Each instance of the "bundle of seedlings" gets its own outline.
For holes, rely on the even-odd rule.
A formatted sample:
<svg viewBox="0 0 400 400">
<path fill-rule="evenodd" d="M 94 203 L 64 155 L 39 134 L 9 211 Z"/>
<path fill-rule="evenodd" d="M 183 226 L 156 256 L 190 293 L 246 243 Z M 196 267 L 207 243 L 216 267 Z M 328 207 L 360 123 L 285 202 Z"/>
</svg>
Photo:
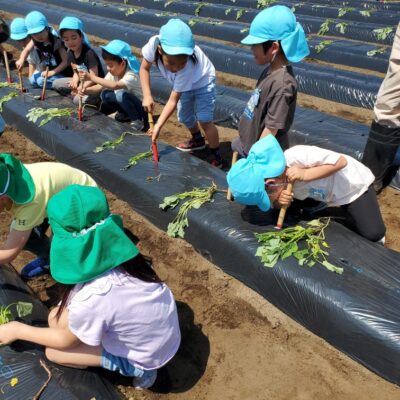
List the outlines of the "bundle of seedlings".
<svg viewBox="0 0 400 400">
<path fill-rule="evenodd" d="M 19 95 L 17 92 L 11 92 L 6 95 L 0 98 L 0 112 L 4 111 L 3 110 L 3 104 L 9 101 L 13 98 Z"/>
<path fill-rule="evenodd" d="M 133 166 L 135 166 L 138 162 L 139 161 L 143 159 L 149 158 L 153 155 L 152 150 L 150 150 L 145 152 L 139 153 L 132 157 L 128 159 L 128 164 L 124 166 L 121 170 L 126 170 Z"/>
<path fill-rule="evenodd" d="M 23 317 L 28 315 L 32 313 L 33 305 L 32 303 L 22 302 L 15 302 L 17 303 L 12 303 L 7 306 L 4 306 L 0 305 L 0 325 L 5 324 L 13 320 L 13 316 L 11 310 L 11 306 L 15 306 L 18 317 L 22 318 Z"/>
<path fill-rule="evenodd" d="M 310 221 L 303 226 L 299 225 L 292 227 L 288 227 L 279 231 L 273 231 L 254 234 L 261 244 L 256 251 L 256 256 L 260 257 L 265 267 L 273 268 L 279 259 L 284 260 L 292 255 L 297 259 L 300 266 L 304 266 L 313 267 L 317 262 L 321 264 L 330 271 L 340 274 L 343 274 L 343 269 L 332 264 L 327 260 L 329 246 L 325 240 L 325 230 L 331 220 L 328 218 L 321 218 Z"/>
<path fill-rule="evenodd" d="M 172 237 L 177 237 L 184 238 L 185 228 L 189 226 L 187 215 L 190 209 L 199 209 L 204 203 L 213 202 L 213 194 L 217 191 L 217 187 L 213 181 L 211 187 L 201 188 L 194 188 L 190 191 L 169 196 L 163 199 L 163 203 L 158 206 L 165 211 L 169 208 L 174 209 L 182 200 L 187 199 L 181 206 L 177 215 L 172 222 L 168 224 L 167 234 Z"/>
<path fill-rule="evenodd" d="M 52 108 L 46 109 L 39 107 L 35 107 L 30 109 L 26 116 L 30 122 L 36 123 L 39 119 L 43 117 L 43 119 L 38 126 L 41 127 L 51 121 L 52 119 L 61 117 L 70 116 L 74 114 L 75 110 L 71 108 Z"/>
</svg>

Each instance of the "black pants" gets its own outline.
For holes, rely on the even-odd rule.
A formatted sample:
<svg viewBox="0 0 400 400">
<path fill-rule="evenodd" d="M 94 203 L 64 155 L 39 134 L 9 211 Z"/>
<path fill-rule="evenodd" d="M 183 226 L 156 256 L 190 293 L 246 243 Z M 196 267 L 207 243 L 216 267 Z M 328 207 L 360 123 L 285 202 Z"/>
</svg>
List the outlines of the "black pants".
<svg viewBox="0 0 400 400">
<path fill-rule="evenodd" d="M 346 220 L 345 225 L 362 236 L 374 242 L 378 241 L 384 237 L 386 230 L 382 217 L 376 195 L 375 191 L 372 184 L 365 193 L 353 202 L 342 206 L 343 209 L 347 211 Z"/>
<path fill-rule="evenodd" d="M 30 251 L 39 257 L 49 259 L 50 249 L 50 238 L 45 234 L 49 226 L 47 217 L 42 224 L 32 229 L 31 235 L 28 239 L 27 243 L 25 244 L 24 249 Z"/>
</svg>

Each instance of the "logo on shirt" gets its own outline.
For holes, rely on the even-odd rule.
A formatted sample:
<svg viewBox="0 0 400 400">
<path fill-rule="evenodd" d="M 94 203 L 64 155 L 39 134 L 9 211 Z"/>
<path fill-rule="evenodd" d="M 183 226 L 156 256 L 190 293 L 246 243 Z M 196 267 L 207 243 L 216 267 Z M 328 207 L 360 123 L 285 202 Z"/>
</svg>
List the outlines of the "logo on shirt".
<svg viewBox="0 0 400 400">
<path fill-rule="evenodd" d="M 309 191 L 309 197 L 319 201 L 324 201 L 326 198 L 326 190 L 322 188 L 310 188 Z"/>
<path fill-rule="evenodd" d="M 26 220 L 24 219 L 17 219 L 16 221 L 17 225 L 21 226 L 25 226 L 26 224 Z"/>
<path fill-rule="evenodd" d="M 254 110 L 257 106 L 259 102 L 261 90 L 262 89 L 256 88 L 253 92 L 247 104 L 243 114 L 244 117 L 250 120 L 253 118 L 254 114 Z"/>
</svg>

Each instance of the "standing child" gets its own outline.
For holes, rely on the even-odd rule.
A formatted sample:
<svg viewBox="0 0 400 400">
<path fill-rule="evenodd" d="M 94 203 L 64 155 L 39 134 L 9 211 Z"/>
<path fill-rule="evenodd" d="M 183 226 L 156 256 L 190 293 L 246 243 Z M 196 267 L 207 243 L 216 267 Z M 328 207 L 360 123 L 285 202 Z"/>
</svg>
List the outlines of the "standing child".
<svg viewBox="0 0 400 400">
<path fill-rule="evenodd" d="M 46 18 L 43 14 L 37 11 L 33 11 L 26 16 L 25 21 L 27 32 L 31 37 L 33 41 L 33 51 L 35 51 L 38 58 L 39 64 L 36 66 L 37 70 L 31 75 L 30 80 L 31 84 L 35 87 L 43 87 L 46 74 L 45 70 L 48 66 L 49 68 L 46 87 L 50 89 L 54 80 L 58 79 L 64 76 L 64 73 L 68 73 L 67 66 L 67 57 L 65 49 L 61 39 L 55 35 L 50 27 Z"/>
<path fill-rule="evenodd" d="M 97 54 L 90 46 L 83 29 L 83 25 L 81 20 L 75 17 L 66 16 L 61 22 L 59 26 L 59 33 L 68 50 L 67 55 L 68 64 L 73 68 L 73 77 L 69 78 L 59 79 L 54 82 L 53 88 L 64 95 L 71 93 L 74 97 L 74 103 L 79 104 L 79 97 L 82 97 L 83 103 L 87 103 L 96 106 L 99 101 L 99 94 L 88 95 L 85 90 L 94 84 L 90 81 L 83 82 L 82 87 L 80 84 L 79 70 L 85 69 L 93 74 L 102 78 L 104 77 L 104 71 L 100 60 Z"/>
<path fill-rule="evenodd" d="M 243 44 L 250 45 L 257 64 L 266 66 L 258 81 L 255 89 L 244 111 L 239 124 L 239 137 L 232 142 L 232 150 L 238 152 L 240 156 L 246 157 L 252 145 L 258 140 L 271 133 L 275 135 L 282 148 L 286 150 L 289 146 L 287 134 L 294 118 L 297 95 L 297 83 L 289 62 L 298 62 L 308 55 L 309 51 L 304 32 L 291 10 L 285 6 L 277 5 L 266 9 L 260 12 L 251 23 L 249 35 L 242 40 Z"/>
<path fill-rule="evenodd" d="M 154 384 L 158 370 L 176 354 L 180 344 L 180 333 L 176 305 L 171 291 L 159 278 L 152 268 L 150 260 L 141 255 L 136 247 L 124 233 L 120 216 L 110 214 L 106 198 L 100 189 L 72 185 L 53 197 L 49 202 L 48 213 L 53 233 L 51 249 L 51 274 L 56 281 L 66 285 L 60 303 L 49 315 L 49 328 L 38 328 L 14 321 L 0 327 L 0 345 L 20 339 L 46 346 L 46 355 L 49 360 L 59 364 L 77 368 L 85 368 L 89 366 L 101 367 L 133 378 L 133 385 L 138 388 L 148 388 Z"/>
<path fill-rule="evenodd" d="M 146 111 L 153 112 L 155 104 L 150 90 L 150 73 L 151 65 L 155 64 L 163 76 L 172 84 L 172 90 L 169 99 L 162 111 L 160 116 L 151 133 L 153 142 L 157 140 L 162 127 L 177 107 L 179 121 L 185 124 L 192 136 L 189 141 L 178 145 L 177 149 L 187 152 L 204 149 L 205 141 L 200 131 L 199 123 L 204 131 L 211 153 L 210 163 L 216 167 L 222 168 L 222 161 L 219 146 L 219 138 L 217 129 L 213 122 L 213 116 L 216 96 L 215 81 L 215 69 L 211 62 L 199 47 L 195 45 L 191 30 L 181 19 L 170 19 L 167 24 L 161 27 L 159 35 L 151 37 L 148 43 L 142 49 L 143 59 L 140 70 L 140 76 L 143 93 L 143 106 Z"/>
<path fill-rule="evenodd" d="M 27 59 L 29 67 L 28 72 L 29 79 L 39 68 L 41 62 L 37 52 L 33 50 L 33 46 L 30 46 L 31 40 L 27 30 L 24 18 L 15 18 L 10 25 L 10 38 L 20 43 L 25 50 L 27 47 L 32 50 L 28 51 Z M 26 56 L 23 56 L 24 61 Z"/>
<path fill-rule="evenodd" d="M 102 57 L 106 63 L 108 72 L 104 79 L 98 76 L 91 71 L 84 74 L 86 80 L 90 81 L 95 84 L 86 89 L 86 94 L 95 94 L 100 93 L 100 97 L 102 102 L 102 111 L 108 114 L 116 112 L 115 119 L 121 122 L 131 122 L 131 126 L 137 130 L 149 130 L 147 115 L 144 111 L 142 105 L 142 91 L 138 74 L 140 66 L 135 56 L 132 54 L 130 46 L 126 42 L 119 40 L 114 40 L 102 47 Z"/>
<path fill-rule="evenodd" d="M 332 207 L 341 207 L 345 214 L 345 224 L 352 230 L 371 241 L 384 241 L 385 227 L 381 214 L 375 192 L 373 188 L 374 176 L 370 170 L 352 157 L 314 146 L 300 145 L 292 147 L 283 153 L 277 140 L 270 134 L 252 146 L 247 159 L 239 160 L 232 168 L 228 174 L 228 183 L 237 202 L 250 205 L 257 205 L 262 211 L 268 211 L 272 202 L 276 207 L 288 206 L 294 198 L 300 200 L 308 198 L 325 202 Z M 288 182 L 293 182 L 293 194 L 285 189 Z"/>
</svg>

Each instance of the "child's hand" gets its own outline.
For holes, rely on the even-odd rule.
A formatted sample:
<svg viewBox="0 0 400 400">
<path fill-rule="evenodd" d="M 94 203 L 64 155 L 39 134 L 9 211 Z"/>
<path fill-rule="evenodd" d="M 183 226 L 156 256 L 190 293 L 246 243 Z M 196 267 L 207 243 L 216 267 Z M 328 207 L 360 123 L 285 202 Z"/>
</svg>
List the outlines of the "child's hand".
<svg viewBox="0 0 400 400">
<path fill-rule="evenodd" d="M 79 84 L 79 80 L 72 79 L 69 83 L 70 88 L 74 90 L 77 90 Z"/>
<path fill-rule="evenodd" d="M 142 104 L 145 111 L 148 112 L 153 113 L 155 105 L 153 98 L 150 96 L 148 97 L 144 97 L 143 100 Z"/>
<path fill-rule="evenodd" d="M 156 142 L 160 133 L 160 129 L 157 124 L 156 124 L 153 129 L 150 128 L 147 132 L 148 135 L 151 136 L 152 141 L 153 143 Z"/>
<path fill-rule="evenodd" d="M 77 90 L 77 94 L 80 96 L 85 96 L 86 94 L 86 89 L 84 88 L 79 87 Z"/>
<path fill-rule="evenodd" d="M 286 175 L 289 181 L 289 182 L 293 182 L 297 180 L 299 181 L 303 181 L 305 176 L 305 169 L 303 169 L 299 167 L 289 167 L 286 172 Z"/>
<path fill-rule="evenodd" d="M 23 67 L 24 63 L 24 62 L 23 58 L 20 57 L 15 63 L 16 66 L 19 72 Z"/>
<path fill-rule="evenodd" d="M 284 206 L 289 206 L 293 200 L 293 193 L 288 191 L 287 189 L 283 189 L 279 197 L 278 202 L 281 207 Z"/>
<path fill-rule="evenodd" d="M 13 341 L 17 340 L 17 332 L 19 323 L 15 321 L 13 321 L 3 325 L 0 325 L 0 345 L 6 345 L 13 342 Z"/>
</svg>

